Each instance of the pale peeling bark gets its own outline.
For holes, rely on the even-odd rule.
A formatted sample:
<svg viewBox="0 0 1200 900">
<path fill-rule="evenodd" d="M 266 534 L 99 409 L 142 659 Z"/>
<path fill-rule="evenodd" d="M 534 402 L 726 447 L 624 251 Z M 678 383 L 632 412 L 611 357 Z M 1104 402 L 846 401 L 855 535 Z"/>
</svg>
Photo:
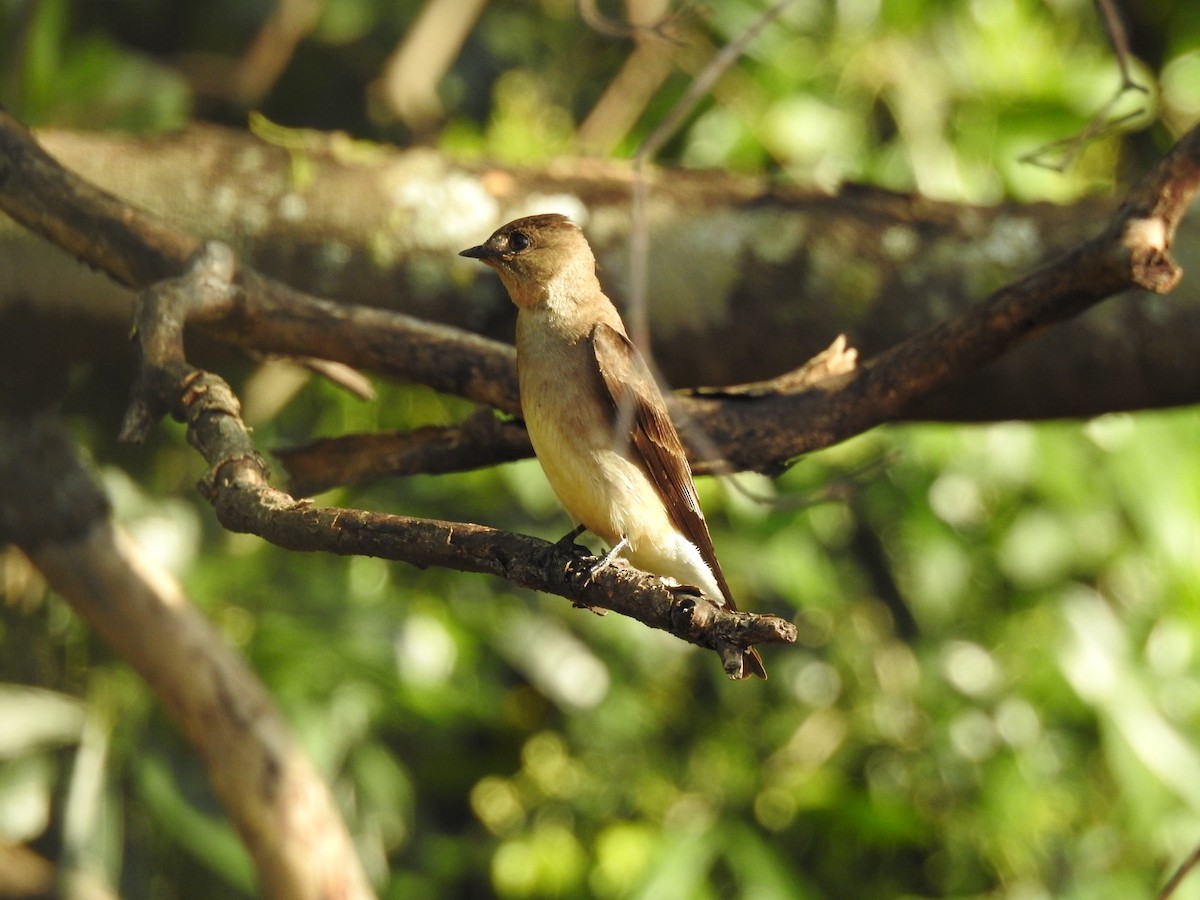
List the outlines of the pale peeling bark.
<svg viewBox="0 0 1200 900">
<path fill-rule="evenodd" d="M 675 386 L 730 384 L 771 377 L 810 357 L 842 332 L 866 357 L 979 301 L 990 291 L 1094 233 L 1116 208 L 1115 200 L 1090 200 L 1071 206 L 965 207 L 861 189 L 846 189 L 835 197 L 720 173 L 658 171 L 651 189 L 652 259 L 650 291 L 654 354 L 668 380 Z M 57 131 L 40 134 L 48 150 L 94 182 L 198 236 L 224 239 L 260 270 L 313 292 L 356 303 L 385 306 L 505 339 L 511 331 L 512 308 L 498 287 L 454 256 L 509 218 L 550 209 L 568 212 L 584 224 L 600 261 L 602 280 L 618 302 L 625 293 L 630 169 L 619 164 L 567 159 L 539 172 L 457 164 L 430 150 L 398 150 L 314 135 L 285 150 L 239 132 L 196 126 L 181 134 L 152 139 Z M 1200 333 L 1200 290 L 1188 278 L 1167 298 L 1131 291 L 1036 340 L 904 413 L 906 417 L 976 420 L 1070 416 L 1189 403 L 1200 397 L 1200 371 L 1192 363 L 1192 345 Z M 131 296 L 20 230 L 5 228 L 0 240 L 0 318 L 33 309 L 69 357 L 123 353 Z M 1200 228 L 1184 222 L 1173 252 L 1186 272 L 1200 261 Z"/>
</svg>

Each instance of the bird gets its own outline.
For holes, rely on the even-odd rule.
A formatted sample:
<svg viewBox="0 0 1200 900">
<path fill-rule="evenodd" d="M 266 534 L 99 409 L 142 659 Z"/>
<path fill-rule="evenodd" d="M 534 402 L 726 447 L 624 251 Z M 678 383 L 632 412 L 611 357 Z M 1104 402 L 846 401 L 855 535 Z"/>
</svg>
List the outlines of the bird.
<svg viewBox="0 0 1200 900">
<path fill-rule="evenodd" d="M 554 493 L 570 516 L 612 548 L 595 569 L 602 569 L 620 553 L 636 568 L 701 590 L 710 600 L 730 610 L 738 610 L 718 561 L 681 440 L 653 374 L 628 335 L 618 311 L 600 286 L 594 254 L 582 230 L 563 214 L 550 213 L 518 218 L 500 227 L 484 243 L 461 251 L 460 256 L 476 259 L 495 270 L 518 311 L 516 325 L 517 370 L 522 414 L 535 454 Z M 767 676 L 759 653 L 752 647 L 744 651 L 739 677 Z"/>
</svg>

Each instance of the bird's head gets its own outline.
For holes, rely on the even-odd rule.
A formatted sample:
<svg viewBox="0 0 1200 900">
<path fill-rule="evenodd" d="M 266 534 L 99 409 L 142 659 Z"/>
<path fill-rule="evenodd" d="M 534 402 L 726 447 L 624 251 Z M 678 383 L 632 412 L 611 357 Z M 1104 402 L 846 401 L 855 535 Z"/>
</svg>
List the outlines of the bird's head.
<svg viewBox="0 0 1200 900">
<path fill-rule="evenodd" d="M 581 229 L 561 214 L 542 214 L 515 220 L 501 227 L 483 244 L 461 251 L 460 256 L 478 259 L 496 270 L 514 302 L 518 307 L 529 307 L 544 301 L 561 283 L 595 278 L 595 259 Z"/>
</svg>

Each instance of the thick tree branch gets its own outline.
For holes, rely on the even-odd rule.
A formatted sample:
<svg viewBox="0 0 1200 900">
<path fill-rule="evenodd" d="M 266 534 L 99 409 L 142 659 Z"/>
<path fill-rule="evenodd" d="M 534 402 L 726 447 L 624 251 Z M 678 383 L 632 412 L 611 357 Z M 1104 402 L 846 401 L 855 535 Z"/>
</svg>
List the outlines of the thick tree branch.
<svg viewBox="0 0 1200 900">
<path fill-rule="evenodd" d="M 336 135 L 288 134 L 276 144 L 243 132 L 194 124 L 183 131 L 152 136 L 49 130 L 38 133 L 49 153 L 100 187 L 197 235 L 230 243 L 244 262 L 273 277 L 342 302 L 384 307 L 511 342 L 513 308 L 495 279 L 456 265 L 455 253 L 504 221 L 554 201 L 560 210 L 576 209 L 597 252 L 606 287 L 620 306 L 628 282 L 629 166 L 567 157 L 539 170 L 468 164 L 423 148 L 348 145 Z M 846 184 L 835 194 L 719 171 L 654 170 L 650 273 L 655 361 L 673 386 L 726 385 L 769 378 L 820 350 L 837 333 L 867 358 L 971 305 L 989 291 L 1088 239 L 1114 213 L 1117 201 L 1100 195 L 1066 205 L 1007 203 L 985 206 L 943 203 Z M 1131 302 L 1100 305 L 903 412 L 901 419 L 984 421 L 1092 416 L 1109 411 L 1155 408 L 1200 402 L 1200 369 L 1194 366 L 1192 347 L 1200 334 L 1200 282 L 1185 279 L 1167 303 L 1131 290 Z M 128 358 L 125 334 L 134 294 L 71 260 L 57 248 L 0 219 L 0 332 L 21 332 L 24 345 L 73 360 Z M 1200 220 L 1181 227 L 1173 252 L 1185 269 L 1200 262 Z"/>
<path fill-rule="evenodd" d="M 1200 189 L 1200 128 L 1195 126 L 1132 190 L 1116 216 L 1098 236 L 1057 261 L 996 292 L 974 308 L 916 336 L 875 357 L 849 375 L 835 377 L 811 390 L 735 404 L 688 410 L 712 429 L 713 440 L 727 452 L 733 468 L 761 468 L 762 457 L 781 460 L 835 443 L 896 416 L 909 404 L 933 393 L 1040 332 L 1131 286 L 1162 294 L 1174 288 L 1182 273 L 1168 255 L 1177 227 Z M 770 421 L 805 422 L 804 433 L 786 434 L 763 426 Z"/>
<path fill-rule="evenodd" d="M 305 294 L 244 268 L 240 271 L 240 288 L 220 310 L 209 308 L 193 322 L 231 345 L 262 352 L 327 359 L 399 378 L 412 378 L 443 392 L 464 396 L 510 412 L 517 410 L 513 348 L 462 331 L 375 308 L 345 306 Z M 20 123 L 0 110 L 0 208 L 22 225 L 54 242 L 81 261 L 136 289 L 182 273 L 201 243 L 196 238 L 95 188 L 54 161 Z"/>
<path fill-rule="evenodd" d="M 359 900 L 373 896 L 330 794 L 295 741 L 271 696 L 246 663 L 193 607 L 170 576 L 146 564 L 128 537 L 109 520 L 107 500 L 58 422 L 48 416 L 0 417 L 0 544 L 10 540 L 22 548 L 49 583 L 95 631 L 144 678 L 203 761 L 215 791 L 253 858 L 263 896 L 285 900 Z"/>
<path fill-rule="evenodd" d="M 1167 291 L 1179 277 L 1167 257 L 1178 223 L 1196 191 L 1198 131 L 1193 129 L 1147 177 L 1103 233 L 1052 264 L 993 294 L 983 303 L 880 354 L 850 375 L 833 378 L 813 389 L 770 397 L 691 397 L 679 399 L 682 410 L 711 438 L 717 453 L 731 468 L 772 471 L 799 455 L 833 443 L 900 415 L 904 410 L 1041 331 L 1128 287 Z M 339 306 L 289 289 L 244 269 L 225 316 L 209 313 L 199 318 L 208 331 L 232 343 L 264 351 L 326 358 L 413 380 L 518 414 L 512 348 L 465 333 L 374 309 Z M 18 124 L 0 114 L 0 206 L 28 226 L 64 242 L 83 259 L 114 274 L 157 271 L 168 264 L 181 272 L 188 242 L 146 216 L 121 213 L 123 207 L 56 165 Z M 118 235 L 100 242 L 61 223 L 87 221 L 91 230 Z M 484 454 L 464 452 L 464 456 L 478 462 Z"/>
<path fill-rule="evenodd" d="M 0 110 L 0 184 L 4 211 L 31 231 L 51 241 L 81 261 L 106 272 L 113 279 L 128 287 L 138 287 L 179 272 L 183 263 L 195 253 L 200 241 L 180 228 L 129 205 L 84 180 L 67 173 L 59 163 L 47 154 L 20 123 Z"/>
</svg>

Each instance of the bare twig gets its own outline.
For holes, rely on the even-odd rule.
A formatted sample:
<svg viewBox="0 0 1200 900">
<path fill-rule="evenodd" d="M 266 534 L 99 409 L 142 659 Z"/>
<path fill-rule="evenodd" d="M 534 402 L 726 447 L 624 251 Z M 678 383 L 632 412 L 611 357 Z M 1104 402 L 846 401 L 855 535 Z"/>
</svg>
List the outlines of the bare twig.
<svg viewBox="0 0 1200 900">
<path fill-rule="evenodd" d="M 292 361 L 316 374 L 360 400 L 368 401 L 377 398 L 374 387 L 366 376 L 351 367 L 341 363 L 321 359 L 298 357 Z"/>
<path fill-rule="evenodd" d="M 1148 89 L 1135 81 L 1132 75 L 1130 64 L 1131 52 L 1126 31 L 1118 10 L 1112 0 L 1095 0 L 1095 4 L 1120 71 L 1122 80 L 1121 89 L 1138 91 L 1144 94 L 1148 93 Z"/>
<path fill-rule="evenodd" d="M 1108 136 L 1147 113 L 1147 109 L 1140 109 L 1110 119 L 1110 113 L 1119 101 L 1130 91 L 1148 95 L 1148 89 L 1134 80 L 1129 63 L 1131 54 L 1124 25 L 1112 0 L 1095 0 L 1095 6 L 1103 24 L 1121 76 L 1121 81 L 1113 95 L 1102 106 L 1079 133 L 1068 138 L 1046 144 L 1020 157 L 1020 161 L 1055 171 L 1064 171 L 1071 166 L 1086 147 L 1096 140 Z"/>
<path fill-rule="evenodd" d="M 764 381 L 724 387 L 706 387 L 687 390 L 686 394 L 693 396 L 751 398 L 798 392 L 812 387 L 830 378 L 851 373 L 858 364 L 858 351 L 850 346 L 845 335 L 838 335 L 830 346 L 796 369 Z"/>
<path fill-rule="evenodd" d="M 647 299 L 649 248 L 649 226 L 646 213 L 647 186 L 646 167 L 716 82 L 770 23 L 776 19 L 793 0 L 777 0 L 760 17 L 718 53 L 693 80 L 688 89 L 666 116 L 643 141 L 634 156 L 634 177 L 632 197 L 630 251 L 630 289 L 626 322 L 632 341 L 649 356 L 649 333 Z"/>
<path fill-rule="evenodd" d="M 377 478 L 466 471 L 529 457 L 532 451 L 527 432 L 519 421 L 497 417 L 492 409 L 484 407 L 471 414 L 458 426 L 424 426 L 408 432 L 341 435 L 312 442 L 303 446 L 272 451 L 288 471 L 290 492 L 303 498 L 334 487 L 366 482 Z"/>
<path fill-rule="evenodd" d="M 674 45 L 674 41 L 655 39 L 659 36 L 653 32 L 636 33 L 634 47 L 619 71 L 606 86 L 604 92 L 577 128 L 575 138 L 577 145 L 586 153 L 605 155 L 628 133 L 651 99 L 674 69 L 674 54 L 668 44 Z M 669 0 L 643 0 L 638 12 L 650 14 L 645 18 L 656 17 L 661 21 L 669 11 Z M 595 29 L 610 24 L 608 19 L 598 23 L 588 19 L 589 12 L 597 14 L 592 3 L 581 0 L 580 9 L 585 21 Z"/>
<path fill-rule="evenodd" d="M 1110 119 L 1107 115 L 1128 89 L 1122 86 L 1077 134 L 1041 146 L 1019 157 L 1019 161 L 1053 171 L 1060 172 L 1066 171 L 1078 158 L 1080 153 L 1089 145 L 1097 140 L 1107 137 L 1146 114 L 1146 110 L 1140 109 Z"/>
<path fill-rule="evenodd" d="M 1157 896 L 1157 900 L 1168 900 L 1175 892 L 1189 874 L 1200 862 L 1200 847 L 1197 847 L 1177 868 Z"/>
<path fill-rule="evenodd" d="M 696 76 L 683 96 L 638 148 L 633 160 L 634 176 L 632 191 L 630 245 L 630 287 L 626 321 L 631 339 L 643 352 L 654 368 L 650 339 L 648 297 L 649 249 L 649 225 L 647 213 L 647 167 L 661 148 L 718 80 L 768 25 L 780 15 L 793 0 L 778 0 L 754 22 L 712 58 L 702 71 Z M 686 439 L 706 459 L 719 459 L 720 455 L 703 427 L 698 425 L 677 406 L 675 411 Z"/>
</svg>

